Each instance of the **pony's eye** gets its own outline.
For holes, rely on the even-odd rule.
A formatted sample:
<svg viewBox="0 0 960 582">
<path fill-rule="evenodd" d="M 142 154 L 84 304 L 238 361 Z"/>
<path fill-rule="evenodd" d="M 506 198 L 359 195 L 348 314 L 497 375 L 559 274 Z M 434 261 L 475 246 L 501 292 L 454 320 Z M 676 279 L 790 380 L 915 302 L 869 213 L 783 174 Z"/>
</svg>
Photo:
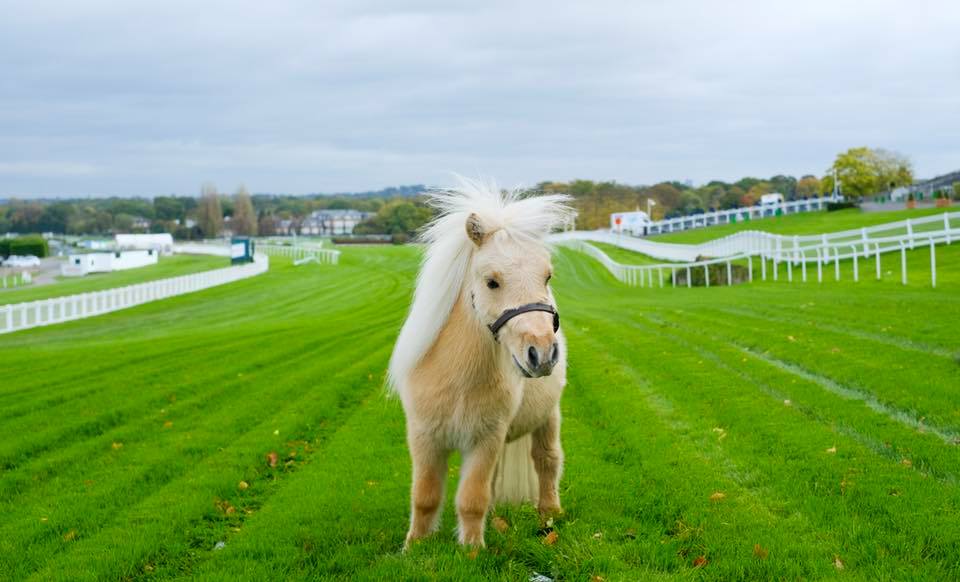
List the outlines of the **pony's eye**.
<svg viewBox="0 0 960 582">
<path fill-rule="evenodd" d="M 500 287 L 500 285 L 496 280 L 492 279 L 488 279 L 487 282 L 487 287 L 490 289 L 496 289 Z"/>
<path fill-rule="evenodd" d="M 545 284 L 549 284 L 552 278 L 552 274 L 548 274 L 545 281 Z"/>
</svg>

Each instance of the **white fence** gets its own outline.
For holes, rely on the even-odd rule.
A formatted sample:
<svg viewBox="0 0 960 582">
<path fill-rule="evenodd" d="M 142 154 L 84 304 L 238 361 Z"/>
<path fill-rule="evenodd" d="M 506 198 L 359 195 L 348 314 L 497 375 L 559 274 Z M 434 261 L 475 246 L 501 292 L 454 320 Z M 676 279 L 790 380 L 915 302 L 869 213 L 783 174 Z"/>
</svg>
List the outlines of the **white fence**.
<svg viewBox="0 0 960 582">
<path fill-rule="evenodd" d="M 314 258 L 320 263 L 332 264 L 337 265 L 339 260 L 340 251 L 311 246 L 293 245 L 295 246 L 267 244 L 260 243 L 256 246 L 257 250 L 271 256 L 287 257 L 291 258 L 295 261 L 301 261 L 305 259 Z"/>
<path fill-rule="evenodd" d="M 263 255 L 257 255 L 252 263 L 106 290 L 16 304 L 0 306 L 0 334 L 81 319 L 124 309 L 153 301 L 206 289 L 262 274 L 269 269 L 269 258 Z M 198 245 L 202 248 L 192 248 L 199 254 L 221 254 L 211 245 Z M 182 244 L 181 249 L 191 247 Z M 230 248 L 224 248 L 228 256 Z"/>
<path fill-rule="evenodd" d="M 918 240 L 931 235 L 954 232 L 960 225 L 960 212 L 945 213 L 845 231 L 816 235 L 794 236 L 776 235 L 758 231 L 743 231 L 700 244 L 663 243 L 605 231 L 574 231 L 554 234 L 551 239 L 558 242 L 577 240 L 603 242 L 645 254 L 661 260 L 689 262 L 708 257 L 712 258 L 742 255 L 758 255 L 762 254 L 782 256 L 802 252 L 811 260 L 816 256 L 815 248 L 828 245 L 870 244 L 897 236 L 903 236 L 913 244 Z"/>
<path fill-rule="evenodd" d="M 729 224 L 768 217 L 805 212 L 819 211 L 826 208 L 827 203 L 838 201 L 840 197 L 811 198 L 806 200 L 787 201 L 782 203 L 758 205 L 750 207 L 722 210 L 694 215 L 685 216 L 653 222 L 648 225 L 648 235 L 662 234 L 724 224 Z"/>
<path fill-rule="evenodd" d="M 31 275 L 27 271 L 21 272 L 11 271 L 9 272 L 3 272 L 0 275 L 0 288 L 5 289 L 18 287 L 26 285 L 31 282 Z"/>
<path fill-rule="evenodd" d="M 561 242 L 593 257 L 603 264 L 617 279 L 631 286 L 654 287 L 677 286 L 679 272 L 686 286 L 692 286 L 694 272 L 702 268 L 705 286 L 711 286 L 711 266 L 720 265 L 725 268 L 713 270 L 713 284 L 734 284 L 734 265 L 743 263 L 747 270 L 746 280 L 752 283 L 759 269 L 759 278 L 764 281 L 769 279 L 779 280 L 782 263 L 786 265 L 785 274 L 788 282 L 793 282 L 795 269 L 799 266 L 800 272 L 796 278 L 803 282 L 815 279 L 820 282 L 829 277 L 832 263 L 833 279 L 841 279 L 840 261 L 852 261 L 853 281 L 860 281 L 862 269 L 865 274 L 870 268 L 870 259 L 874 262 L 876 280 L 882 280 L 881 254 L 900 252 L 900 276 L 902 284 L 908 284 L 907 250 L 923 247 L 929 247 L 931 286 L 937 287 L 936 245 L 952 243 L 960 238 L 960 228 L 947 228 L 935 231 L 918 232 L 912 231 L 904 235 L 856 239 L 797 246 L 793 248 L 775 248 L 758 252 L 748 252 L 720 258 L 692 262 L 645 265 L 624 265 L 613 260 L 601 250 L 581 239 L 566 239 Z"/>
</svg>

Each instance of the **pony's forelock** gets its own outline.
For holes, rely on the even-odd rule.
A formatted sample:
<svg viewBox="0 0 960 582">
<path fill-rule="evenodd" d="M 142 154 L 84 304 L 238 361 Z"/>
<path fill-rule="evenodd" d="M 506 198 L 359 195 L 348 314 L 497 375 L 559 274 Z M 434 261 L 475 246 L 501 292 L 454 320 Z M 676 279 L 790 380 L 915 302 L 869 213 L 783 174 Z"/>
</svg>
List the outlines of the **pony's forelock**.
<svg viewBox="0 0 960 582">
<path fill-rule="evenodd" d="M 437 210 L 437 217 L 420 232 L 419 238 L 427 247 L 417 282 L 412 306 L 393 351 L 388 372 L 388 382 L 393 391 L 401 390 L 405 380 L 433 344 L 453 308 L 464 282 L 474 247 L 466 232 L 466 221 L 471 214 L 476 214 L 484 230 L 488 233 L 502 230 L 518 240 L 531 240 L 546 244 L 545 239 L 550 232 L 567 224 L 576 214 L 568 204 L 569 196 L 559 194 L 535 196 L 522 189 L 503 190 L 492 180 L 472 179 L 459 176 L 455 187 L 429 190 L 427 203 Z"/>
</svg>

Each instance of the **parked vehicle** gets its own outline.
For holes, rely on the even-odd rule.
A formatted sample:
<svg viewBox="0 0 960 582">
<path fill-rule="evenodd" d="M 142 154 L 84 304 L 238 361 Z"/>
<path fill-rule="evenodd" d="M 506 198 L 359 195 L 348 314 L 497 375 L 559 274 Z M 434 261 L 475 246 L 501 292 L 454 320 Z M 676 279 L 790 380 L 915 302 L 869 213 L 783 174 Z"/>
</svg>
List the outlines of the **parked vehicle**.
<svg viewBox="0 0 960 582">
<path fill-rule="evenodd" d="M 39 258 L 33 255 L 20 256 L 12 255 L 3 261 L 2 265 L 6 267 L 17 268 L 39 267 L 41 263 Z"/>
</svg>

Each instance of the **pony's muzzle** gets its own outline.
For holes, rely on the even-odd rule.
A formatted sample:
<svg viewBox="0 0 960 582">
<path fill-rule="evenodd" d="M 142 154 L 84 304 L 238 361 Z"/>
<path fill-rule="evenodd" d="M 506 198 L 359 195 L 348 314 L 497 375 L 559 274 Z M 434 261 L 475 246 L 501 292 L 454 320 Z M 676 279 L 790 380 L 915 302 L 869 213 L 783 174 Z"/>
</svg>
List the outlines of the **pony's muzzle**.
<svg viewBox="0 0 960 582">
<path fill-rule="evenodd" d="M 526 366 L 527 370 L 532 377 L 541 377 L 550 375 L 559 358 L 559 347 L 556 340 L 544 348 L 531 344 L 527 346 L 526 355 Z"/>
</svg>

